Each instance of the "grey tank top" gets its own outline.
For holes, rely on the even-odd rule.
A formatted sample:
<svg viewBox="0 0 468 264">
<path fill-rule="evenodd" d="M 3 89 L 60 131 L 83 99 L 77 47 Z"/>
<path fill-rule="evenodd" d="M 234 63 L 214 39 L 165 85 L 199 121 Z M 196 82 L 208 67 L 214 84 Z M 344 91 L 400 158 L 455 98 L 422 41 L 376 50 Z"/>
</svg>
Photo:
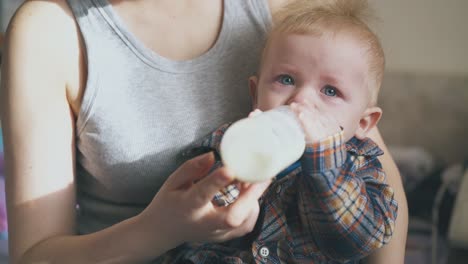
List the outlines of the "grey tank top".
<svg viewBox="0 0 468 264">
<path fill-rule="evenodd" d="M 245 117 L 251 109 L 248 87 L 248 76 L 255 74 L 266 32 L 271 22 L 267 0 L 225 0 L 222 27 L 217 40 L 211 49 L 195 59 L 184 61 L 175 61 L 162 57 L 145 46 L 131 33 L 107 0 L 68 0 L 84 40 L 87 57 L 88 77 L 81 109 L 76 123 L 78 228 L 80 234 L 95 232 L 139 213 L 148 205 L 169 175 L 183 162 L 180 153 L 195 144 L 221 124 Z"/>
</svg>

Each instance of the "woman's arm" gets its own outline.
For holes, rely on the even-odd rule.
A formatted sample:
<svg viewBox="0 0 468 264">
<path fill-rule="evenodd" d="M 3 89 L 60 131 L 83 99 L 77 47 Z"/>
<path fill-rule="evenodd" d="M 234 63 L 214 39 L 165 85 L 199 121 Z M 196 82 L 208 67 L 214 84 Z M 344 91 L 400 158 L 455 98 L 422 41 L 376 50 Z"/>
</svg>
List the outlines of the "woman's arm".
<svg viewBox="0 0 468 264">
<path fill-rule="evenodd" d="M 67 9 L 65 1 L 29 1 L 20 8 L 10 24 L 5 42 L 2 70 L 1 100 L 2 124 L 5 140 L 6 182 L 9 230 L 10 256 L 11 263 L 30 263 L 43 261 L 47 262 L 68 263 L 75 261 L 79 263 L 95 262 L 99 253 L 104 259 L 116 256 L 119 251 L 126 253 L 126 247 L 109 241 L 121 241 L 122 237 L 132 236 L 135 227 L 125 223 L 98 234 L 87 236 L 73 236 L 75 232 L 75 185 L 74 164 L 75 146 L 74 140 L 75 120 L 68 101 L 67 86 L 73 62 L 73 54 L 77 53 L 75 48 L 76 31 L 73 19 Z M 109 251 L 107 256 L 102 252 L 105 248 Z"/>
<path fill-rule="evenodd" d="M 368 135 L 371 139 L 375 141 L 385 154 L 379 157 L 379 159 L 387 176 L 387 180 L 389 184 L 394 190 L 395 198 L 398 203 L 398 214 L 394 231 L 393 236 L 389 244 L 378 250 L 365 259 L 367 263 L 378 264 L 389 264 L 404 263 L 408 223 L 408 209 L 406 197 L 403 187 L 401 177 L 397 167 L 386 146 L 377 128 L 374 128 Z"/>
</svg>

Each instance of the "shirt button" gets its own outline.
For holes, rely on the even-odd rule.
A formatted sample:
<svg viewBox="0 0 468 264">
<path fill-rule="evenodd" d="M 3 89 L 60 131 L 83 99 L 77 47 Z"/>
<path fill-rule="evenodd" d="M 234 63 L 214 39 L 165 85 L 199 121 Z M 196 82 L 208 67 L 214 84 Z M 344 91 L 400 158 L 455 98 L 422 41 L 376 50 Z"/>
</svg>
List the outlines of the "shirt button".
<svg viewBox="0 0 468 264">
<path fill-rule="evenodd" d="M 265 257 L 269 256 L 269 252 L 270 253 L 268 248 L 264 246 L 260 248 L 259 253 L 261 256 L 265 258 Z"/>
</svg>

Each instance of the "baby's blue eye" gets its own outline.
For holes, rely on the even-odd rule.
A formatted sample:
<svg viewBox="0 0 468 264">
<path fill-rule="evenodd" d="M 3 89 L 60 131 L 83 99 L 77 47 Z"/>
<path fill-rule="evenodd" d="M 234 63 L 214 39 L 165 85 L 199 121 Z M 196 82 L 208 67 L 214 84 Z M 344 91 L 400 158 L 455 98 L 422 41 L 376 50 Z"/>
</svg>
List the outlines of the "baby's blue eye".
<svg viewBox="0 0 468 264">
<path fill-rule="evenodd" d="M 328 85 L 326 85 L 322 90 L 323 93 L 327 96 L 333 97 L 337 96 L 337 89 L 335 87 Z"/>
<path fill-rule="evenodd" d="M 295 83 L 293 78 L 289 75 L 280 75 L 278 79 L 279 82 L 284 85 L 294 85 Z"/>
</svg>

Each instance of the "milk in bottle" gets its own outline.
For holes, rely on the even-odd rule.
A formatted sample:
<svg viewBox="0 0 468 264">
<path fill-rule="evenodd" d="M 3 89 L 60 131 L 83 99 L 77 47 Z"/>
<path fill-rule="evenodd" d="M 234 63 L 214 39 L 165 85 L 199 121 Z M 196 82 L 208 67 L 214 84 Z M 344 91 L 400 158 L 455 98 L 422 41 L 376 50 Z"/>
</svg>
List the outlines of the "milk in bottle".
<svg viewBox="0 0 468 264">
<path fill-rule="evenodd" d="M 305 148 L 305 137 L 301 126 L 294 112 L 287 106 L 282 106 L 263 112 L 252 117 L 242 119 L 232 124 L 225 133 L 222 139 L 220 147 L 220 155 L 225 166 L 232 170 L 235 174 L 237 179 L 244 182 L 257 182 L 266 180 L 273 177 L 299 159 L 303 153 Z"/>
</svg>

